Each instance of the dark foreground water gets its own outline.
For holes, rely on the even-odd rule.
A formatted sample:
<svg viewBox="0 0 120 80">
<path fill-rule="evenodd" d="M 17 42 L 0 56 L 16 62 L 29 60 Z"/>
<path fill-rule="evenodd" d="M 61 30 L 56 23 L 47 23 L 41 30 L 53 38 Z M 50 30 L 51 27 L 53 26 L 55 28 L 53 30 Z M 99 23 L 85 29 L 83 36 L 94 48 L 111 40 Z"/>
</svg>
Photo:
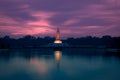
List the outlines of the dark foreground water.
<svg viewBox="0 0 120 80">
<path fill-rule="evenodd" d="M 106 52 L 106 50 L 102 49 L 79 49 L 81 48 L 74 49 L 70 48 L 72 49 L 53 50 L 55 49 L 21 49 L 13 50 L 15 49 L 9 50 L 0 50 L 0 80 L 120 80 L 120 57 L 115 52 L 115 55 L 110 52 Z"/>
</svg>

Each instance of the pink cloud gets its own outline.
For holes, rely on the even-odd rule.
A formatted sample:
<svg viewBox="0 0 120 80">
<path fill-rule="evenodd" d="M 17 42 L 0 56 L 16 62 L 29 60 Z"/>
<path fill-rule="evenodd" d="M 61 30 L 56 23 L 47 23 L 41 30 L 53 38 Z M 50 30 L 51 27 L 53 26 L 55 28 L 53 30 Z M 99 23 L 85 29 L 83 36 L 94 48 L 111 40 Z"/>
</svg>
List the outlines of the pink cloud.
<svg viewBox="0 0 120 80">
<path fill-rule="evenodd" d="M 38 18 L 39 20 L 39 18 L 43 19 L 47 19 L 52 17 L 58 13 L 53 12 L 49 12 L 41 11 L 31 11 L 31 13 L 30 14 L 34 17 Z"/>
<path fill-rule="evenodd" d="M 34 27 L 30 28 L 32 29 L 27 29 L 20 31 L 12 33 L 14 35 L 32 35 L 43 34 L 48 33 L 46 34 L 53 32 L 53 30 L 49 30 L 49 33 L 48 30 L 47 32 L 48 28 Z"/>
<path fill-rule="evenodd" d="M 29 20 L 25 22 L 22 24 L 22 23 L 17 21 L 12 18 L 4 16 L 0 17 L 0 24 L 7 24 L 2 26 L 0 26 L 0 32 L 2 32 L 3 34 L 3 32 L 8 34 L 9 35 L 8 33 L 10 33 L 10 35 L 18 36 L 21 35 L 39 35 L 37 34 L 41 35 L 54 33 L 52 32 L 55 30 L 50 29 L 54 26 L 50 23 L 51 22 L 46 19 L 52 16 L 50 15 L 46 13 L 46 14 L 41 15 L 41 14 L 33 16 L 39 19 L 37 21 L 33 21 Z M 39 16 L 40 15 L 42 16 Z"/>
<path fill-rule="evenodd" d="M 17 24 L 19 23 L 12 18 L 2 15 L 0 15 L 0 24 L 10 24 L 8 25 L 13 24 Z"/>
<path fill-rule="evenodd" d="M 30 5 L 28 4 L 24 4 L 19 7 L 22 9 L 26 9 L 30 8 Z"/>
<path fill-rule="evenodd" d="M 32 11 L 30 12 L 31 16 L 32 16 L 38 20 L 32 21 L 28 21 L 26 24 L 29 26 L 43 26 L 52 27 L 53 26 L 49 20 L 48 19 L 53 17 L 56 13 L 52 12 L 48 12 L 40 11 Z"/>
<path fill-rule="evenodd" d="M 78 23 L 80 20 L 75 19 L 71 19 L 66 21 L 62 24 L 65 25 L 70 25 Z"/>
<path fill-rule="evenodd" d="M 41 35 L 42 33 L 42 35 L 47 33 L 47 34 L 55 32 L 51 29 L 40 27 L 28 27 L 30 28 L 26 27 L 23 28 L 19 26 L 15 26 L 13 27 L 11 26 L 7 27 L 2 27 L 0 28 L 0 32 L 2 32 L 6 31 L 10 33 L 10 34 L 15 36 L 18 35 L 37 35 L 37 34 Z"/>
<path fill-rule="evenodd" d="M 119 4 L 120 4 L 120 1 L 118 0 L 102 0 L 105 2 L 109 4 L 116 4 L 114 5 Z"/>
<path fill-rule="evenodd" d="M 89 1 L 84 1 L 75 0 L 73 4 L 73 2 L 74 1 L 70 0 L 68 4 L 65 4 L 69 1 L 62 1 L 62 3 L 61 4 L 57 4 L 59 3 L 58 1 L 54 1 L 52 5 L 52 3 L 49 4 L 49 1 L 45 0 L 45 1 L 38 0 L 32 1 L 16 0 L 6 1 L 2 0 L 1 3 L 2 4 L 0 10 L 0 32 L 5 35 L 7 34 L 10 35 L 10 34 L 18 36 L 21 35 L 37 35 L 50 36 L 54 35 L 56 26 L 60 26 L 62 36 L 70 36 L 72 37 L 77 36 L 77 37 L 85 35 L 97 35 L 99 36 L 107 34 L 115 35 L 119 35 L 119 23 L 120 19 L 119 17 L 120 11 L 119 6 L 120 8 L 120 0 L 100 0 L 95 2 L 95 0 Z M 60 5 L 56 7 L 52 6 L 54 4 L 58 5 Z M 44 2 L 45 5 L 44 6 L 42 2 Z M 65 3 L 63 5 L 63 2 L 67 2 Z M 40 4 L 41 5 L 36 5 L 36 4 Z M 8 6 L 5 5 L 8 4 Z M 70 5 L 75 5 L 73 6 Z"/>
<path fill-rule="evenodd" d="M 42 20 L 38 21 L 31 21 L 27 22 L 27 25 L 30 26 L 44 26 L 48 27 L 51 26 L 50 22 L 45 20 Z"/>
<path fill-rule="evenodd" d="M 90 29 L 94 29 L 103 28 L 103 26 L 85 26 L 81 28 Z"/>
<path fill-rule="evenodd" d="M 118 28 L 118 30 L 116 25 L 113 25 L 109 26 L 79 26 L 75 28 L 71 26 L 70 28 L 70 25 L 68 30 L 67 27 L 61 30 L 62 38 L 69 37 L 73 37 L 82 36 L 80 37 L 84 36 L 88 36 L 86 35 L 91 36 L 89 35 L 94 36 L 99 36 L 100 37 L 106 35 L 110 35 L 114 36 L 118 35 L 120 28 Z"/>
</svg>

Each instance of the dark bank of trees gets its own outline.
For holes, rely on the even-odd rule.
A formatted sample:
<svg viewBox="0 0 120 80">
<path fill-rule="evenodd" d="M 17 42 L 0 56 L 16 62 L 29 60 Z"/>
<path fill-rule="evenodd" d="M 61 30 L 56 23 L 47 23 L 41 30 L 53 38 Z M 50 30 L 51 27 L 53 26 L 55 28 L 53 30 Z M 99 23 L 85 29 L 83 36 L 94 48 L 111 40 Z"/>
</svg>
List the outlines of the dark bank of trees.
<svg viewBox="0 0 120 80">
<path fill-rule="evenodd" d="M 2 37 L 0 39 L 0 48 L 17 48 L 32 47 L 37 47 L 49 44 L 49 43 L 53 43 L 55 39 L 56 38 L 48 37 L 43 37 L 45 38 L 31 36 L 29 35 L 23 37 L 21 37 L 23 38 L 15 39 L 8 36 Z M 99 37 L 85 36 L 87 37 L 73 38 L 68 38 L 62 41 L 65 43 L 69 43 L 68 44 L 77 46 L 78 45 L 87 45 L 102 46 L 117 48 L 120 48 L 120 37 L 102 36 L 104 37 L 99 38 Z"/>
</svg>

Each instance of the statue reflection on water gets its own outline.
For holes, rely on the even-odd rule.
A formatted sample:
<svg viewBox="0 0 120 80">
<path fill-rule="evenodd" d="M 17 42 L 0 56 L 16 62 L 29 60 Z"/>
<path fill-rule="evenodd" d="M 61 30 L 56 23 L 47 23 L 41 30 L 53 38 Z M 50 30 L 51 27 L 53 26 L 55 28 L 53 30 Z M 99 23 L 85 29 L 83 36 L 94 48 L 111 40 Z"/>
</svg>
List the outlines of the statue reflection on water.
<svg viewBox="0 0 120 80">
<path fill-rule="evenodd" d="M 60 63 L 62 55 L 62 51 L 58 50 L 56 50 L 55 49 L 54 54 L 55 59 L 57 66 L 58 69 L 60 67 Z"/>
</svg>

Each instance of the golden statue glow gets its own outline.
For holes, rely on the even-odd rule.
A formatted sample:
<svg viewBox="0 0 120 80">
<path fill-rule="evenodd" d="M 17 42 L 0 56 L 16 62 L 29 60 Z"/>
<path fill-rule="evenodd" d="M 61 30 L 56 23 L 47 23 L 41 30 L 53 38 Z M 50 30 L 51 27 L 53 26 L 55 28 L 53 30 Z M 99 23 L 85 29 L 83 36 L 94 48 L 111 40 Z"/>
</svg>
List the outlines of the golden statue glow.
<svg viewBox="0 0 120 80">
<path fill-rule="evenodd" d="M 60 38 L 60 33 L 59 28 L 57 28 L 56 36 L 56 40 L 53 42 L 57 44 L 63 43 L 62 42 Z"/>
</svg>

